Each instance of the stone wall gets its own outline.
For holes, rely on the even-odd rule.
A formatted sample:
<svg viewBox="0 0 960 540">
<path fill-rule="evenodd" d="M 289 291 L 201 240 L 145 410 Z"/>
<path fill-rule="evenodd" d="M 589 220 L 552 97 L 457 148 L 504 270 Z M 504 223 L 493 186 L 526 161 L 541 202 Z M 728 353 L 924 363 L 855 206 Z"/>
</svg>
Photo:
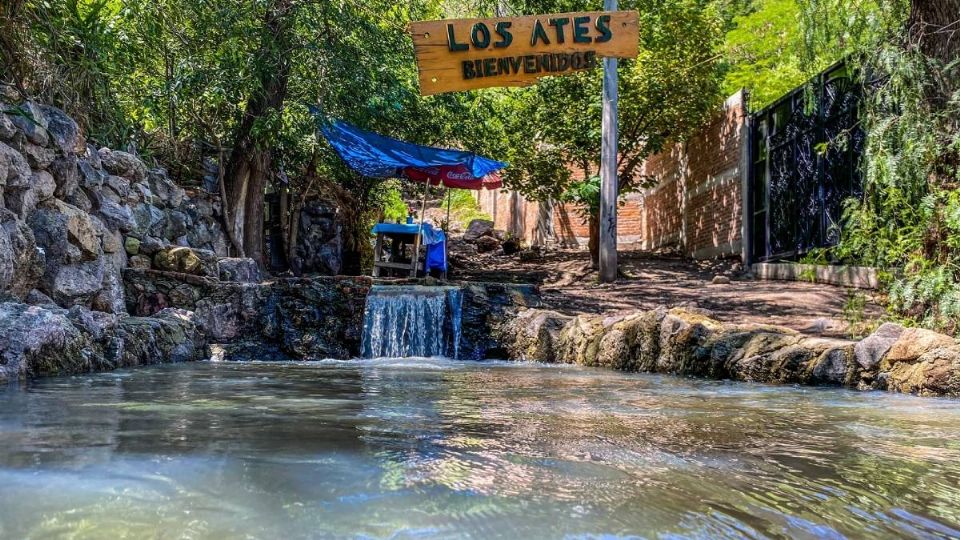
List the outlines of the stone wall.
<svg viewBox="0 0 960 540">
<path fill-rule="evenodd" d="M 228 247 L 219 222 L 219 201 L 204 192 L 187 193 L 170 180 L 162 168 L 149 168 L 135 154 L 88 145 L 79 126 L 58 108 L 31 102 L 13 103 L 0 100 L 0 330 L 0 378 L 84 371 L 154 362 L 197 358 L 205 353 L 202 336 L 196 332 L 191 313 L 165 311 L 150 319 L 128 317 L 121 273 L 128 267 L 164 269 L 220 277 L 221 265 L 230 276 L 251 274 L 249 261 L 221 260 Z"/>
<path fill-rule="evenodd" d="M 771 383 L 845 386 L 865 390 L 880 390 L 936 396 L 960 396 L 960 346 L 954 338 L 927 330 L 884 324 L 873 334 L 860 342 L 806 336 L 785 328 L 766 325 L 720 323 L 699 310 L 661 309 L 611 317 L 584 315 L 573 317 L 538 309 L 523 310 L 499 326 L 497 336 L 510 359 L 598 366 L 622 370 Z"/>
<path fill-rule="evenodd" d="M 296 359 L 351 358 L 359 355 L 365 303 L 372 281 L 370 277 L 344 277 L 282 278 L 262 283 L 223 282 L 215 278 L 149 270 L 128 269 L 123 277 L 130 313 L 140 316 L 148 316 L 172 307 L 192 312 L 198 328 L 210 343 L 240 345 L 252 359 L 283 357 Z"/>
</svg>

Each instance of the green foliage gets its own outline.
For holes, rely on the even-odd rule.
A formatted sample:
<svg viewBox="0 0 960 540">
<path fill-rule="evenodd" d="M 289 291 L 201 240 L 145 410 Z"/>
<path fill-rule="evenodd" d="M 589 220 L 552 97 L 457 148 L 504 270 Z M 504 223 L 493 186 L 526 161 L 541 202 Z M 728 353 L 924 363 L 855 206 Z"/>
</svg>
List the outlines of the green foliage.
<svg viewBox="0 0 960 540">
<path fill-rule="evenodd" d="M 640 167 L 647 156 L 660 150 L 670 141 L 679 140 L 703 124 L 721 101 L 716 51 L 722 40 L 723 18 L 715 3 L 695 0 L 664 2 L 657 0 L 629 0 L 620 2 L 620 9 L 636 9 L 639 15 L 640 51 L 637 59 L 619 62 L 619 146 L 621 157 L 619 171 L 621 194 L 635 190 L 641 185 Z M 513 165 L 504 178 L 507 185 L 534 199 L 560 198 L 575 179 L 571 169 L 583 172 L 579 179 L 591 176 L 600 154 L 602 74 L 600 69 L 572 76 L 545 78 L 532 88 L 498 93 L 496 109 L 505 124 L 507 160 Z M 528 13 L 601 9 L 600 1 L 518 1 L 517 9 Z"/>
<path fill-rule="evenodd" d="M 867 136 L 864 159 L 865 189 L 864 198 L 846 201 L 840 245 L 833 252 L 837 259 L 876 266 L 882 271 L 892 313 L 926 326 L 954 333 L 960 320 L 960 207 L 958 159 L 960 144 L 960 72 L 955 64 L 910 44 L 926 42 L 907 32 L 922 31 L 922 27 L 906 25 L 910 4 L 904 1 L 857 2 L 811 1 L 807 7 L 808 41 L 824 40 L 830 35 L 818 21 L 842 19 L 848 22 L 847 36 L 861 51 L 853 60 L 863 68 L 859 71 L 871 88 L 862 113 Z M 935 40 L 937 36 L 927 35 L 926 40 Z"/>
<path fill-rule="evenodd" d="M 403 198 L 400 187 L 396 181 L 392 181 L 384 184 L 382 201 L 383 211 L 383 219 L 387 222 L 396 222 L 398 219 L 401 223 L 406 219 L 409 210 L 407 205 Z"/>
<path fill-rule="evenodd" d="M 481 211 L 473 191 L 458 189 L 450 189 L 441 202 L 445 211 L 447 200 L 449 196 L 450 210 L 450 225 L 456 228 L 465 229 L 473 219 L 478 219 L 491 220 L 491 216 Z"/>
</svg>

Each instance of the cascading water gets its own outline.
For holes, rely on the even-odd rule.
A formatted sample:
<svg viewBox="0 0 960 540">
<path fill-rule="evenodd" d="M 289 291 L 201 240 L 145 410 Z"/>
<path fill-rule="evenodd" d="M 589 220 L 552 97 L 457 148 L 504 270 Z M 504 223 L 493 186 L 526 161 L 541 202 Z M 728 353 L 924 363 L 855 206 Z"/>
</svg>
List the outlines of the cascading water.
<svg viewBox="0 0 960 540">
<path fill-rule="evenodd" d="M 392 358 L 405 357 L 459 356 L 462 292 L 459 288 L 450 287 L 402 286 L 373 286 L 366 303 L 362 350 L 365 358 L 388 357 Z"/>
</svg>

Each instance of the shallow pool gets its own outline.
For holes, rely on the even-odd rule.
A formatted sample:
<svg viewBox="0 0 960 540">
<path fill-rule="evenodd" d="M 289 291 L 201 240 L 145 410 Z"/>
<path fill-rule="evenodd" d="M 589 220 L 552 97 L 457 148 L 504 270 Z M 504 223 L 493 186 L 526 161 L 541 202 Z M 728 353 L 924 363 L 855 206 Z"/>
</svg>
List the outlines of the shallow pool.
<svg viewBox="0 0 960 540">
<path fill-rule="evenodd" d="M 310 363 L 195 363 L 38 381 L 0 390 L 0 538 L 447 538 L 663 537 L 668 538 L 768 537 L 960 537 L 960 401 L 834 390 L 767 386 L 620 373 L 572 367 L 411 359 Z"/>
</svg>

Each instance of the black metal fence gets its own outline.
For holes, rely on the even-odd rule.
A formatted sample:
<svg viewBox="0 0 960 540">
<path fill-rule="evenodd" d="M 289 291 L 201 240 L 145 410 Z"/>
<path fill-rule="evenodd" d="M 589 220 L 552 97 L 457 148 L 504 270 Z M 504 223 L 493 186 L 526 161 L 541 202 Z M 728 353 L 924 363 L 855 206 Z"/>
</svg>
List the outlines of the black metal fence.
<svg viewBox="0 0 960 540">
<path fill-rule="evenodd" d="M 859 85 L 843 63 L 823 72 L 808 84 L 795 90 L 763 110 L 752 115 L 750 147 L 750 181 L 748 187 L 750 259 L 756 261 L 795 259 L 814 248 L 835 245 L 839 239 L 838 231 L 844 199 L 862 195 L 862 173 L 859 165 L 864 143 L 864 134 L 858 122 L 862 92 Z"/>
</svg>

